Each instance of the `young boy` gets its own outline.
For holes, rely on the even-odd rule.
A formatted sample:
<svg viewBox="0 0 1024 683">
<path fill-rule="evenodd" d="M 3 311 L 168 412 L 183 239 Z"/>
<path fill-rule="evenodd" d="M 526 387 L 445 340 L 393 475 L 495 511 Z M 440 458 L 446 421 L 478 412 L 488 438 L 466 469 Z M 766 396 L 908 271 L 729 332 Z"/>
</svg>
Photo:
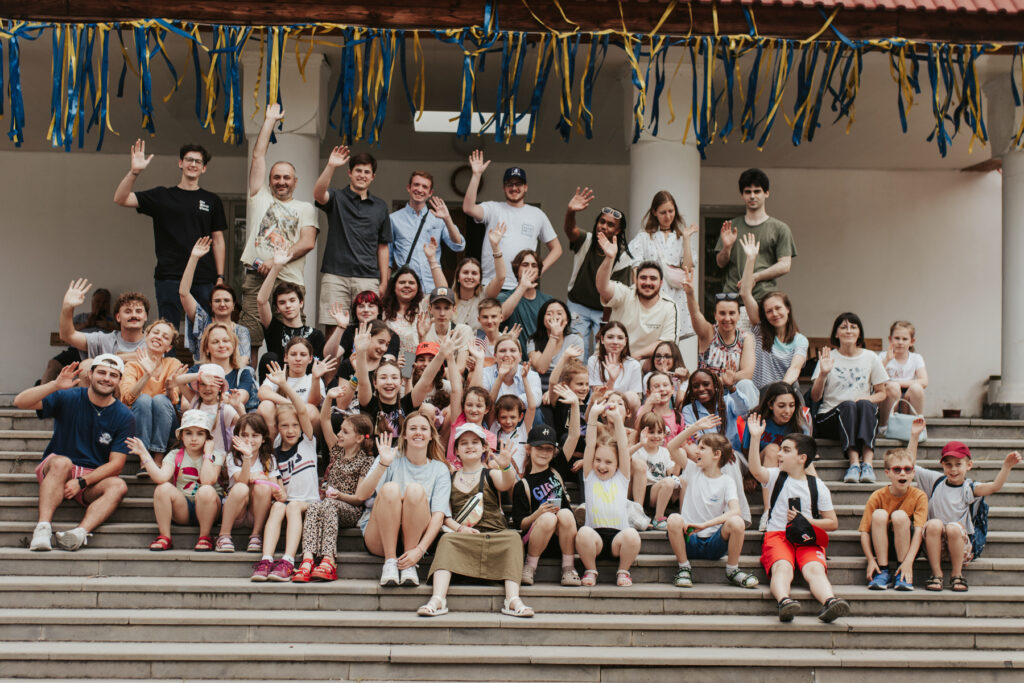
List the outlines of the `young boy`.
<svg viewBox="0 0 1024 683">
<path fill-rule="evenodd" d="M 429 296 L 429 311 L 432 324 L 426 334 L 422 337 L 421 342 L 439 342 L 450 331 L 454 330 L 458 336 L 459 348 L 464 348 L 469 342 L 473 335 L 471 328 L 467 325 L 454 323 L 455 305 L 455 296 L 453 290 L 446 287 L 440 287 L 432 290 Z"/>
<path fill-rule="evenodd" d="M 693 587 L 689 557 L 696 559 L 720 560 L 726 554 L 726 576 L 732 584 L 745 588 L 753 588 L 760 584 L 758 579 L 739 568 L 739 559 L 743 544 L 745 523 L 740 513 L 737 488 L 733 479 L 722 474 L 721 466 L 735 459 L 729 440 L 720 434 L 706 434 L 699 439 L 696 460 L 687 460 L 683 476 L 686 482 L 680 514 L 672 514 L 667 521 L 668 537 L 679 567 L 672 583 L 678 587 Z"/>
<path fill-rule="evenodd" d="M 304 325 L 302 316 L 304 303 L 302 289 L 293 283 L 284 282 L 274 287 L 279 271 L 289 262 L 289 251 L 277 248 L 271 269 L 257 293 L 257 303 L 260 321 L 264 329 L 267 352 L 260 360 L 258 366 L 260 383 L 266 378 L 268 364 L 272 361 L 282 365 L 284 361 L 284 346 L 293 336 L 301 336 L 309 341 L 313 349 L 313 358 L 324 358 L 325 338 L 323 332 L 313 327 Z M 270 304 L 272 299 L 278 316 L 273 315 Z M 328 384 L 334 376 L 327 377 Z"/>
<path fill-rule="evenodd" d="M 948 555 L 951 567 L 951 591 L 966 592 L 969 587 L 963 576 L 963 570 L 973 557 L 971 537 L 975 530 L 972 517 L 972 504 L 978 499 L 997 492 L 1006 484 L 1011 468 L 1021 462 L 1021 455 L 1015 451 L 1006 455 L 1002 467 L 993 482 L 986 484 L 978 483 L 966 477 L 973 464 L 969 447 L 958 441 L 951 441 L 942 448 L 940 462 L 943 470 L 941 474 L 917 466 L 915 470 L 918 483 L 928 497 L 928 519 L 924 531 L 924 539 L 931 575 L 925 585 L 928 591 L 941 591 L 943 587 L 942 557 Z M 916 457 L 918 439 L 925 426 L 924 417 L 914 419 L 908 450 Z"/>
<path fill-rule="evenodd" d="M 654 508 L 655 514 L 652 527 L 657 530 L 665 530 L 667 526 L 666 508 L 677 488 L 676 480 L 670 475 L 677 475 L 681 469 L 673 461 L 665 444 L 666 425 L 662 417 L 652 411 L 642 414 L 636 428 L 640 429 L 640 439 L 631 449 L 632 464 L 631 481 L 631 492 L 633 500 L 648 508 Z"/>
<path fill-rule="evenodd" d="M 475 336 L 485 342 L 485 366 L 495 365 L 494 354 L 494 347 L 501 334 L 499 329 L 502 321 L 501 302 L 493 298 L 484 298 L 478 305 L 478 320 L 480 327 Z"/>
<path fill-rule="evenodd" d="M 867 559 L 866 576 L 870 590 L 885 590 L 892 587 L 900 591 L 913 591 L 913 563 L 919 551 L 928 512 L 927 495 L 921 490 L 910 485 L 913 479 L 915 462 L 910 452 L 905 449 L 889 449 L 884 456 L 885 472 L 890 481 L 889 485 L 873 492 L 867 501 L 859 527 L 862 548 Z M 898 565 L 891 578 L 889 569 L 890 552 L 894 555 Z"/>
<path fill-rule="evenodd" d="M 550 387 L 564 385 L 579 398 L 580 410 L 584 423 L 591 397 L 588 370 L 580 361 L 573 359 L 563 363 L 561 358 L 551 376 Z M 564 442 L 571 430 L 570 425 L 572 412 L 570 404 L 559 399 L 559 393 L 551 389 L 549 393 L 551 423 L 557 433 L 560 442 Z M 582 427 L 582 436 L 570 457 L 561 450 L 556 455 L 551 465 L 568 481 L 571 474 L 579 471 L 582 466 L 582 460 L 585 444 L 583 439 L 586 435 L 586 423 Z"/>
<path fill-rule="evenodd" d="M 532 428 L 535 414 L 535 406 L 526 407 L 518 396 L 510 395 L 503 395 L 495 403 L 494 408 L 496 419 L 492 427 L 497 437 L 498 443 L 509 441 L 513 446 L 513 463 L 516 473 L 517 479 L 522 478 L 526 455 L 527 435 Z"/>
<path fill-rule="evenodd" d="M 816 443 L 812 437 L 801 434 L 792 434 L 785 439 L 780 447 L 778 468 L 763 468 L 760 457 L 760 437 L 765 428 L 763 419 L 753 414 L 747 420 L 747 429 L 751 430 L 749 461 L 750 472 L 763 486 L 771 489 L 773 501 L 763 543 L 761 562 L 771 581 L 771 593 L 778 601 L 779 621 L 789 622 L 800 612 L 800 604 L 789 596 L 795 568 L 799 568 L 813 595 L 823 606 L 817 617 L 826 624 L 850 613 L 849 602 L 835 596 L 826 572 L 827 567 L 824 547 L 828 544 L 827 532 L 837 530 L 838 522 L 828 488 L 819 480 L 806 475 L 805 470 L 817 453 Z M 801 514 L 812 526 L 807 532 L 813 531 L 815 537 L 809 545 L 794 545 L 787 537 L 787 524 L 796 519 Z M 813 484 L 817 500 L 812 499 L 811 488 Z M 820 517 L 812 516 L 816 509 Z"/>
</svg>

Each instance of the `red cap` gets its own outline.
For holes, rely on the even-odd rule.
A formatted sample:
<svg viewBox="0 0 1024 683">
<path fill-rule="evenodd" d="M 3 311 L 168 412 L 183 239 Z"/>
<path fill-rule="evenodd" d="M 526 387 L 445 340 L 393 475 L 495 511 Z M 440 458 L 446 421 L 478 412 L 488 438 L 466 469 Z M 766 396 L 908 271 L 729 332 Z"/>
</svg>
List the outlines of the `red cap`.
<svg viewBox="0 0 1024 683">
<path fill-rule="evenodd" d="M 963 443 L 959 441 L 951 441 L 944 446 L 941 452 L 941 457 L 953 457 L 959 459 L 968 458 L 966 459 L 971 459 L 971 453 L 969 448 Z"/>
<path fill-rule="evenodd" d="M 436 355 L 439 353 L 439 344 L 436 342 L 422 342 L 417 346 L 415 354 L 417 356 L 425 354 Z"/>
</svg>

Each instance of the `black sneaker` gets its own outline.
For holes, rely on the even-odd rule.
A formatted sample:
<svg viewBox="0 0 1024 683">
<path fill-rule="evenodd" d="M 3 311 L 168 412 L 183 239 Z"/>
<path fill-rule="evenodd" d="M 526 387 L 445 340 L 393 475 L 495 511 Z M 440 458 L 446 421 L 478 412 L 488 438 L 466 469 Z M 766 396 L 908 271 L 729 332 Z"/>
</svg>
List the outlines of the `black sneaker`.
<svg viewBox="0 0 1024 683">
<path fill-rule="evenodd" d="M 833 597 L 827 600 L 824 604 L 818 616 L 819 620 L 825 623 L 830 623 L 841 617 L 850 614 L 850 606 L 848 602 L 842 599 Z"/>
</svg>

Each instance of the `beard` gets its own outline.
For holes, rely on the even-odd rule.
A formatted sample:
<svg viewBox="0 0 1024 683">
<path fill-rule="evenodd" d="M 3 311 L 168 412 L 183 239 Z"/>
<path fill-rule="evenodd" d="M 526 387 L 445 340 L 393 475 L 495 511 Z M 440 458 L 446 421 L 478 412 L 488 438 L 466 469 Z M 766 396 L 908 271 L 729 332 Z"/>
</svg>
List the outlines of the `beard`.
<svg viewBox="0 0 1024 683">
<path fill-rule="evenodd" d="M 645 293 L 642 289 L 638 288 L 636 290 L 637 297 L 643 301 L 650 301 L 654 299 L 658 296 L 660 290 L 655 289 L 650 293 Z"/>
</svg>

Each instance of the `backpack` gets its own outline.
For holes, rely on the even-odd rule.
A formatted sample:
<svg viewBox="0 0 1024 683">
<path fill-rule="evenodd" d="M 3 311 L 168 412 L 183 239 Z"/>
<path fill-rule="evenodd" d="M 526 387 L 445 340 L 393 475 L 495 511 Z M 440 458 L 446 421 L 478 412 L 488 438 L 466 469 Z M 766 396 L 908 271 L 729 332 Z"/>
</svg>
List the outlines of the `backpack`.
<svg viewBox="0 0 1024 683">
<path fill-rule="evenodd" d="M 970 537 L 974 559 L 980 557 L 986 542 L 988 527 L 988 520 L 989 506 L 982 496 L 976 499 L 969 507 L 974 530 Z M 938 486 L 947 479 L 944 474 L 933 485 L 931 493 L 933 495 Z M 975 484 L 974 480 L 967 480 L 973 493 Z"/>
</svg>

